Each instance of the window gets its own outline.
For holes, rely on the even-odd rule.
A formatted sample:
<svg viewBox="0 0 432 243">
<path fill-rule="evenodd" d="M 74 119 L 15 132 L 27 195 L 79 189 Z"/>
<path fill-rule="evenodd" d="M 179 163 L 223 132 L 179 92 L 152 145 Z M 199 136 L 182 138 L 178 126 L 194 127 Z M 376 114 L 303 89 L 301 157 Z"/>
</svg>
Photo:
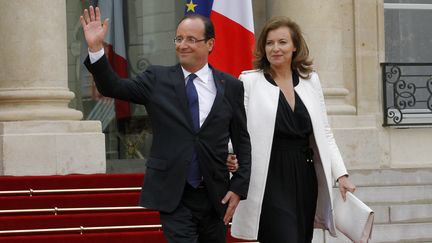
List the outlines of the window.
<svg viewBox="0 0 432 243">
<path fill-rule="evenodd" d="M 383 64 L 383 69 L 384 125 L 393 126 L 432 126 L 432 120 L 432 24 L 432 2 L 428 0 L 384 0 L 384 7 L 385 37 L 385 57 L 386 63 Z"/>
<path fill-rule="evenodd" d="M 80 25 L 79 18 L 83 9 L 89 6 L 89 0 L 78 1 L 74 0 L 67 0 L 68 52 L 69 78 L 69 88 L 76 96 L 69 106 L 82 111 L 86 120 L 100 120 L 106 137 L 106 152 L 107 160 L 130 159 L 144 159 L 148 157 L 152 140 L 151 125 L 144 106 L 131 104 L 131 115 L 125 118 L 117 118 L 115 108 L 114 101 L 100 96 L 93 83 L 91 75 L 87 74 L 85 68 L 82 64 L 83 60 L 87 55 L 87 50 Z M 123 8 L 124 32 L 126 47 L 128 77 L 133 77 L 147 68 L 150 64 L 165 65 L 172 65 L 176 63 L 175 49 L 172 40 L 175 35 L 176 24 L 183 15 L 184 11 L 184 1 L 163 0 L 153 1 L 131 0 L 124 0 L 122 4 Z M 92 4 L 97 4 L 97 0 L 91 0 Z"/>
<path fill-rule="evenodd" d="M 413 0 L 409 1 L 405 0 L 385 0 L 384 3 L 385 41 L 385 58 L 386 62 L 432 62 L 432 2 L 429 0 Z"/>
</svg>

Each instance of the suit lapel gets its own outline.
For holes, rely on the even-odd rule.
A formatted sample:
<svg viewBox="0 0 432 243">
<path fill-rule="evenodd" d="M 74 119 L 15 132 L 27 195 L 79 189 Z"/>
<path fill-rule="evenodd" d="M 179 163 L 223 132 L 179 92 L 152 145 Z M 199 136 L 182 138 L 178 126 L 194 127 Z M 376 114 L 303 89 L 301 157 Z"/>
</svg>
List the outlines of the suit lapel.
<svg viewBox="0 0 432 243">
<path fill-rule="evenodd" d="M 215 112 L 221 104 L 223 100 L 224 96 L 225 88 L 225 81 L 222 76 L 221 73 L 214 69 L 215 68 L 209 67 L 212 69 L 213 77 L 215 83 L 216 89 L 216 94 L 214 102 L 210 111 L 208 115 L 200 129 L 202 129 L 207 125 L 209 120 L 213 118 L 211 117 L 214 116 Z"/>
<path fill-rule="evenodd" d="M 194 132 L 193 125 L 190 111 L 188 107 L 186 91 L 185 86 L 185 81 L 183 72 L 180 65 L 179 64 L 177 65 L 172 67 L 170 74 L 171 75 L 170 77 L 173 82 L 175 90 L 179 99 L 179 102 L 187 121 L 188 121 L 190 130 Z"/>
</svg>

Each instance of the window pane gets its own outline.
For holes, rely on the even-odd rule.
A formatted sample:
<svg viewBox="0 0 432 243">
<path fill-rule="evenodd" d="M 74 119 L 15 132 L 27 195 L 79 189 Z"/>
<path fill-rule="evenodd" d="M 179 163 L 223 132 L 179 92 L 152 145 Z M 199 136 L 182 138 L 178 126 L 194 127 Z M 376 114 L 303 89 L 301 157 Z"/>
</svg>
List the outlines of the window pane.
<svg viewBox="0 0 432 243">
<path fill-rule="evenodd" d="M 390 5 L 385 6 L 385 44 L 386 62 L 432 62 L 432 28 L 430 23 L 432 22 L 432 4 L 418 5 L 408 4 L 410 5 L 396 5 L 401 9 L 393 8 L 395 5 L 388 4 Z M 430 1 L 385 1 L 385 3 L 411 3 L 422 4 L 426 2 L 430 3 Z M 409 9 L 411 8 L 420 8 L 418 9 Z"/>
<path fill-rule="evenodd" d="M 429 0 L 385 0 L 384 3 L 400 3 L 417 4 L 429 4 L 432 2 Z"/>
</svg>

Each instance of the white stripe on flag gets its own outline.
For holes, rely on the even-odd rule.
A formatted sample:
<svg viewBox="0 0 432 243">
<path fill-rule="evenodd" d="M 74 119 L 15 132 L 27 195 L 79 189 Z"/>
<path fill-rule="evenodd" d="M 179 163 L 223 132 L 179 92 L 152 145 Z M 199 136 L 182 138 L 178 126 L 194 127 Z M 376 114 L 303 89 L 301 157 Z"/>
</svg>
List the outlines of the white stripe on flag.
<svg viewBox="0 0 432 243">
<path fill-rule="evenodd" d="M 251 32 L 254 33 L 253 13 L 252 8 L 252 4 L 251 0 L 214 0 L 212 10 L 238 23 Z"/>
</svg>

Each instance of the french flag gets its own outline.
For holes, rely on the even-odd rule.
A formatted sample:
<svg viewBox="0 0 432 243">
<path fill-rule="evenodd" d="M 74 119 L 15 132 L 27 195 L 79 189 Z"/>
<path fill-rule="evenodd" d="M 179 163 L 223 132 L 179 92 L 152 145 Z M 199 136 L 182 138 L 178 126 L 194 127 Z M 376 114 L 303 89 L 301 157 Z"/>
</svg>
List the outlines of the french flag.
<svg viewBox="0 0 432 243">
<path fill-rule="evenodd" d="M 210 18 L 214 25 L 216 38 L 215 46 L 209 57 L 209 63 L 219 70 L 229 73 L 237 78 L 242 71 L 252 69 L 253 51 L 255 42 L 254 35 L 254 30 L 252 6 L 251 0 L 186 0 L 185 14 L 200 14 Z"/>
<path fill-rule="evenodd" d="M 110 23 L 107 34 L 105 38 L 105 52 L 109 60 L 111 65 L 118 75 L 123 78 L 128 78 L 127 66 L 127 62 L 125 40 L 124 34 L 123 11 L 123 0 L 104 0 L 99 2 L 98 6 L 101 11 L 101 19 L 110 18 Z M 131 112 L 130 105 L 128 102 L 120 100 L 115 100 L 115 105 L 116 117 L 119 119 L 123 118 L 127 118 L 131 116 Z"/>
</svg>

